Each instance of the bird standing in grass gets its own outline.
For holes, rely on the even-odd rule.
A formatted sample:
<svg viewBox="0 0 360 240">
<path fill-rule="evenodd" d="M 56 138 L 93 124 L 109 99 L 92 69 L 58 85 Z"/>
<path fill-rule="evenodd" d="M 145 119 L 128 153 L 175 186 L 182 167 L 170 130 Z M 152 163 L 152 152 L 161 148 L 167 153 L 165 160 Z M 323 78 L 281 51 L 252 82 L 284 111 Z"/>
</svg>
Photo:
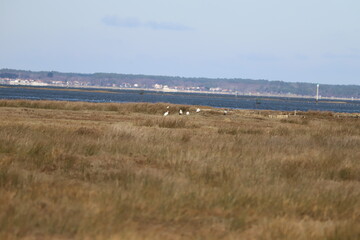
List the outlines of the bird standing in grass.
<svg viewBox="0 0 360 240">
<path fill-rule="evenodd" d="M 188 112 L 187 110 L 186 115 L 190 115 L 189 110 Z"/>
<path fill-rule="evenodd" d="M 164 116 L 168 116 L 169 114 L 169 108 L 171 107 L 168 106 L 166 107 L 167 111 L 162 115 Z"/>
<path fill-rule="evenodd" d="M 196 113 L 199 113 L 200 112 L 200 108 L 197 108 L 196 111 Z"/>
<path fill-rule="evenodd" d="M 183 113 L 182 109 L 179 110 L 179 115 L 182 115 Z"/>
</svg>

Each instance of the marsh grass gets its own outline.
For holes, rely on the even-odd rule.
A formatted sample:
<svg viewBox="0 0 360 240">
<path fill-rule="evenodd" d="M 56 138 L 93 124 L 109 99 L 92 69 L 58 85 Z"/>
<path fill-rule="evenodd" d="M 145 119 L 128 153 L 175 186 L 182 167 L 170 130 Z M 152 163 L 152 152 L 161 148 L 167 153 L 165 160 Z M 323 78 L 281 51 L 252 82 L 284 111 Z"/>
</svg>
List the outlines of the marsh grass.
<svg viewBox="0 0 360 240">
<path fill-rule="evenodd" d="M 350 114 L 343 114 L 339 117 L 333 113 L 311 112 L 302 112 L 285 120 L 268 118 L 269 112 L 235 110 L 224 117 L 222 109 L 205 109 L 198 114 L 194 114 L 195 107 L 170 105 L 170 116 L 162 117 L 168 104 L 103 104 L 68 102 L 0 100 L 0 239 L 218 239 L 360 239 L 360 233 L 360 129 L 360 122 Z M 177 115 L 179 108 L 193 111 L 189 117 Z"/>
</svg>

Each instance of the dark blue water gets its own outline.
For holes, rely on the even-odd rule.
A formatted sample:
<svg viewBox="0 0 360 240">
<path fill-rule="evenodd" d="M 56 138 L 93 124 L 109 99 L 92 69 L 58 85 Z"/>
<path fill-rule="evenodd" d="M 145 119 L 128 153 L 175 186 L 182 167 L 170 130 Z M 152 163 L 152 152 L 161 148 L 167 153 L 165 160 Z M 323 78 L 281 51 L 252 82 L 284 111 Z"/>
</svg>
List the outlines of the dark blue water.
<svg viewBox="0 0 360 240">
<path fill-rule="evenodd" d="M 2 86 L 0 89 L 0 99 L 19 99 L 42 100 L 77 101 L 96 102 L 163 102 L 176 104 L 199 105 L 209 106 L 223 108 L 248 109 L 276 110 L 285 111 L 307 111 L 311 110 L 318 111 L 332 111 L 337 112 L 360 113 L 360 101 L 328 100 L 322 100 L 316 103 L 314 99 L 273 97 L 237 96 L 232 95 L 210 94 L 188 93 L 166 93 L 150 91 L 118 90 L 105 90 L 110 93 L 98 92 L 94 92 L 95 89 L 86 89 L 82 88 L 81 91 L 67 91 L 70 89 L 58 88 L 54 88 L 57 90 L 51 90 L 44 88 Z M 76 88 L 69 88 L 74 90 Z"/>
</svg>

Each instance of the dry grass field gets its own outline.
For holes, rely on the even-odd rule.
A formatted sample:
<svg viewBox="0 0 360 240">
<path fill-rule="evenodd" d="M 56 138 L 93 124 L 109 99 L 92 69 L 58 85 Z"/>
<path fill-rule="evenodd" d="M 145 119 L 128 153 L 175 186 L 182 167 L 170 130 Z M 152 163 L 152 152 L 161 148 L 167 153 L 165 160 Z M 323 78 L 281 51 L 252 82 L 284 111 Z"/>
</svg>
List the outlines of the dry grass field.
<svg viewBox="0 0 360 240">
<path fill-rule="evenodd" d="M 203 108 L 199 114 L 195 113 L 196 106 L 170 105 L 170 116 L 163 117 L 167 104 L 134 103 L 130 104 L 0 100 L 0 239 L 230 239 L 305 239 L 354 240 L 360 239 L 360 119 L 356 115 L 325 112 L 301 112 L 284 119 L 276 116 L 291 113 L 267 111 L 233 110 L 224 116 L 221 109 Z M 190 116 L 180 116 L 176 113 L 180 108 L 191 111 Z"/>
</svg>

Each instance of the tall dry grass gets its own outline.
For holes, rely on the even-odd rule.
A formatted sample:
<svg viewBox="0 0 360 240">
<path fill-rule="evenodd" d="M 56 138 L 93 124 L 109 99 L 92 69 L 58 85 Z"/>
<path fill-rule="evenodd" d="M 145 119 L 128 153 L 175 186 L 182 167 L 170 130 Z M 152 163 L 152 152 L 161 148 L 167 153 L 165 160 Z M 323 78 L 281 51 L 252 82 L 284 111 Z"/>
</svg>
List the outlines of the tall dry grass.
<svg viewBox="0 0 360 240">
<path fill-rule="evenodd" d="M 106 104 L 39 101 L 15 101 L 1 100 L 0 107 L 0 239 L 273 239 L 360 239 L 360 121 L 355 115 L 314 112 L 304 112 L 286 119 L 269 118 L 269 111 L 231 111 L 227 116 L 217 109 L 204 109 L 198 114 L 194 113 L 195 107 L 170 105 L 170 116 L 163 117 L 167 104 Z M 178 109 L 185 107 L 192 112 L 190 116 L 177 116 Z"/>
</svg>

